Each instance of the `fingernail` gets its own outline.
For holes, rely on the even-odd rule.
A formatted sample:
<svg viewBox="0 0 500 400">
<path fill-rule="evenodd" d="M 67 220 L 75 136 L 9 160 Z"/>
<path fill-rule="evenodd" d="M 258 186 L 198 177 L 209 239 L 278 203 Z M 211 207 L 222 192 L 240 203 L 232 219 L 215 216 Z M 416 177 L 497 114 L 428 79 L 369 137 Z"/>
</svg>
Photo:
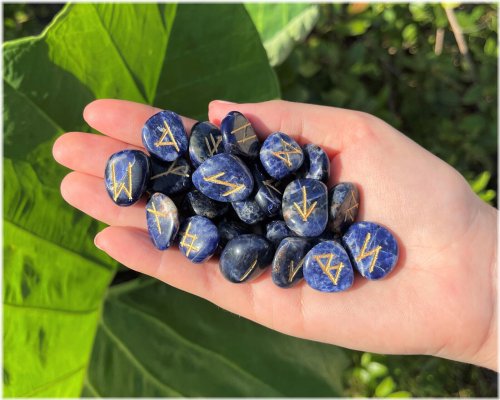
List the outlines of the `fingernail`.
<svg viewBox="0 0 500 400">
<path fill-rule="evenodd" d="M 95 236 L 94 240 L 94 244 L 99 250 L 104 251 L 103 249 L 98 243 L 99 234 Z"/>
<path fill-rule="evenodd" d="M 235 104 L 234 102 L 223 100 L 214 100 L 214 102 L 218 102 L 222 104 Z"/>
</svg>

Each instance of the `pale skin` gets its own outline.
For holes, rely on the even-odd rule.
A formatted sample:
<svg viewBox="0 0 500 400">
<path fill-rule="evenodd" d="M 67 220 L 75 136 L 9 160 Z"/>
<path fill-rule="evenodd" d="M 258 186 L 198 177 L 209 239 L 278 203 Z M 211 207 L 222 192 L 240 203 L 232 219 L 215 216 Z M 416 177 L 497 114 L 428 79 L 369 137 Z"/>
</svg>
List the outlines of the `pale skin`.
<svg viewBox="0 0 500 400">
<path fill-rule="evenodd" d="M 303 282 L 292 289 L 280 289 L 272 283 L 269 270 L 252 282 L 237 285 L 226 281 L 219 272 L 217 258 L 202 265 L 191 264 L 177 249 L 156 250 L 147 234 L 144 199 L 130 207 L 117 207 L 105 191 L 103 177 L 106 161 L 113 153 L 126 148 L 142 149 L 141 130 L 146 119 L 160 110 L 150 106 L 119 100 L 96 100 L 85 108 L 84 117 L 88 124 L 105 135 L 74 132 L 66 133 L 57 140 L 53 149 L 54 159 L 72 170 L 61 183 L 61 194 L 67 202 L 91 216 L 110 225 L 95 237 L 96 246 L 127 267 L 154 277 L 168 284 L 206 299 L 234 313 L 286 334 L 364 351 L 391 354 L 426 354 L 474 364 L 497 370 L 497 210 L 481 201 L 471 190 L 463 177 L 450 166 L 384 122 L 368 114 L 336 108 L 278 101 L 250 104 L 236 104 L 213 100 L 209 106 L 209 119 L 217 125 L 229 111 L 238 110 L 247 116 L 262 139 L 274 131 L 282 131 L 295 138 L 300 144 L 315 143 L 323 147 L 331 159 L 331 184 L 348 181 L 358 184 L 361 199 L 358 220 L 368 220 L 382 224 L 394 232 L 400 246 L 400 259 L 394 271 L 382 281 L 370 282 L 357 275 L 353 287 L 345 292 L 329 294 L 315 291 Z M 183 117 L 187 133 L 196 121 Z"/>
</svg>

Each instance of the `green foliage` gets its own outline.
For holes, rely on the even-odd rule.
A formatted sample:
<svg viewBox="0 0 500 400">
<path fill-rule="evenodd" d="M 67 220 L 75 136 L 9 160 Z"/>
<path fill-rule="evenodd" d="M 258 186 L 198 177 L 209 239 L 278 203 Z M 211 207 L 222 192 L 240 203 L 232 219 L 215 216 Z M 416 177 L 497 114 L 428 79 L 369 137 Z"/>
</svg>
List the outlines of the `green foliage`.
<svg viewBox="0 0 500 400">
<path fill-rule="evenodd" d="M 306 3 L 264 3 L 249 3 L 245 5 L 260 35 L 265 48 L 267 52 L 270 63 L 273 66 L 281 64 L 288 56 L 296 43 L 301 41 L 310 33 L 317 21 L 319 16 L 319 9 L 317 5 Z"/>
<path fill-rule="evenodd" d="M 356 109 L 374 114 L 391 124 L 455 167 L 469 179 L 484 171 L 495 171 L 497 151 L 497 6 L 492 4 L 463 5 L 454 10 L 465 36 L 473 66 L 473 72 L 464 69 L 464 58 L 460 53 L 443 8 L 440 4 L 414 3 L 410 5 L 398 4 L 322 4 L 318 24 L 304 43 L 298 46 L 277 70 L 285 99 Z M 441 55 L 434 52 L 438 27 L 445 31 Z M 496 173 L 488 189 L 495 189 Z"/>
<path fill-rule="evenodd" d="M 479 195 L 482 200 L 490 204 L 491 204 L 496 197 L 496 191 L 491 189 L 487 189 L 488 184 L 491 178 L 491 172 L 485 171 L 480 174 L 475 178 L 469 182 L 474 192 Z"/>
</svg>

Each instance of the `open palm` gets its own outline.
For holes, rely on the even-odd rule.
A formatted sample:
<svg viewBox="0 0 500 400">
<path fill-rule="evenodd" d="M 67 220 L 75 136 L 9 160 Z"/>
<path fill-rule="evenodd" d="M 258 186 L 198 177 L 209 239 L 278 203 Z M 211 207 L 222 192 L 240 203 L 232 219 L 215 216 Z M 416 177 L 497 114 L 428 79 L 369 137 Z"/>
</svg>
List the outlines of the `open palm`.
<svg viewBox="0 0 500 400">
<path fill-rule="evenodd" d="M 331 159 L 331 184 L 343 181 L 355 182 L 360 190 L 360 209 L 358 220 L 368 220 L 387 226 L 396 235 L 400 248 L 400 259 L 394 271 L 383 281 L 370 282 L 357 275 L 353 287 L 347 291 L 333 294 L 317 292 L 303 283 L 291 289 L 281 289 L 274 285 L 268 271 L 250 283 L 237 285 L 226 281 L 220 273 L 217 259 L 212 259 L 202 265 L 191 264 L 177 249 L 156 250 L 147 234 L 144 199 L 130 207 L 118 207 L 108 198 L 103 181 L 104 166 L 110 155 L 125 148 L 142 149 L 141 129 L 145 121 L 159 110 L 149 106 L 118 100 L 97 100 L 85 109 L 84 118 L 94 128 L 107 136 L 84 133 L 66 133 L 54 144 L 54 156 L 58 162 L 74 170 L 61 183 L 62 196 L 73 206 L 110 226 L 98 234 L 95 240 L 97 246 L 124 265 L 206 299 L 230 311 L 287 334 L 356 349 L 385 353 L 429 354 L 486 365 L 492 367 L 496 359 L 496 348 L 492 351 L 496 325 L 494 264 L 496 237 L 496 211 L 479 200 L 458 172 L 385 123 L 370 115 L 348 110 L 279 101 L 253 104 L 236 104 L 214 101 L 209 106 L 209 119 L 216 124 L 231 110 L 241 111 L 249 119 L 262 139 L 271 132 L 282 131 L 295 138 L 300 144 L 315 143 L 323 147 Z M 184 118 L 188 133 L 195 121 Z"/>
</svg>

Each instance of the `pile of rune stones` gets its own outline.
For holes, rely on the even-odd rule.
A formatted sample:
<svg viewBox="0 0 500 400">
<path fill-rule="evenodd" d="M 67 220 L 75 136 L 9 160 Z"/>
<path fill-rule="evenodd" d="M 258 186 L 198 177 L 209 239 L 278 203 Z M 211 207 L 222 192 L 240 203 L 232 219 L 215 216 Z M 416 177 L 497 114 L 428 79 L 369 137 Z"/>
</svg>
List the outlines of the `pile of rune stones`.
<svg viewBox="0 0 500 400">
<path fill-rule="evenodd" d="M 219 267 L 223 276 L 231 282 L 240 283 L 254 279 L 272 264 L 272 281 L 279 287 L 286 288 L 294 286 L 304 278 L 309 286 L 323 292 L 337 292 L 352 287 L 355 269 L 365 278 L 376 281 L 392 271 L 398 259 L 398 247 L 395 237 L 384 227 L 370 221 L 355 222 L 360 204 L 358 188 L 352 183 L 339 183 L 327 190 L 331 162 L 324 150 L 314 144 L 299 145 L 293 138 L 281 132 L 271 133 L 261 144 L 251 124 L 243 114 L 232 110 L 221 122 L 220 128 L 209 122 L 198 122 L 192 128 L 189 139 L 180 116 L 166 109 L 148 119 L 142 130 L 143 143 L 149 154 L 136 150 L 123 150 L 112 155 L 105 167 L 105 186 L 110 197 L 118 206 L 131 206 L 145 194 L 150 196 L 146 206 L 147 225 L 151 239 L 156 248 L 164 250 L 176 243 L 183 255 L 193 263 L 202 263 L 215 255 L 220 255 Z"/>
</svg>

